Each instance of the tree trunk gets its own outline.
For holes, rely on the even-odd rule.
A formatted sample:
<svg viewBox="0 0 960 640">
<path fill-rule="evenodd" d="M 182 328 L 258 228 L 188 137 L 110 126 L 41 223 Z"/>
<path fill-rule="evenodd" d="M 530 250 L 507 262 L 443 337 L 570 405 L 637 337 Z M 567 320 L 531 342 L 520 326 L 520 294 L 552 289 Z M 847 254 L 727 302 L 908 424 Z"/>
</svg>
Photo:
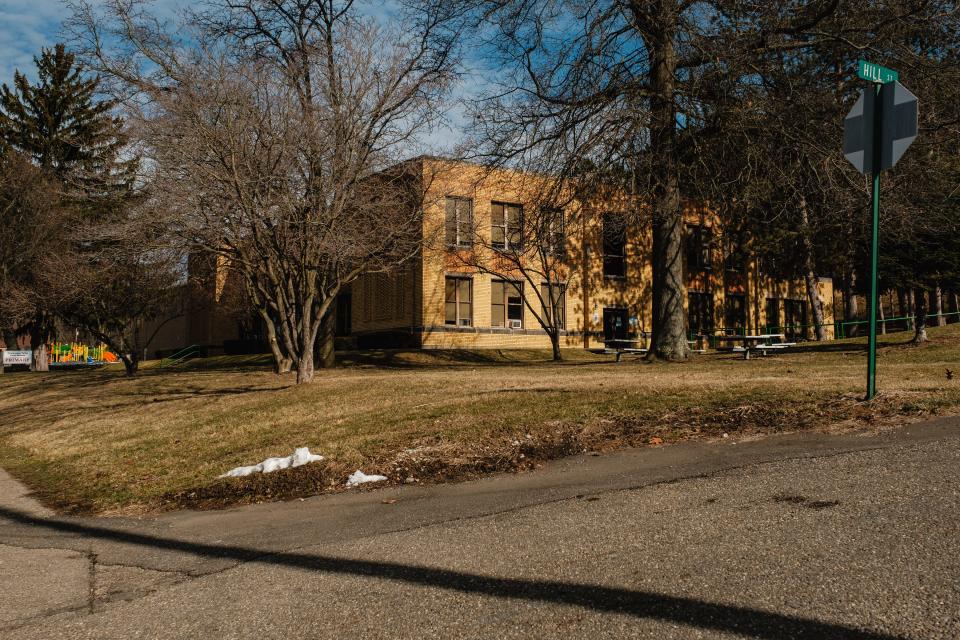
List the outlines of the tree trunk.
<svg viewBox="0 0 960 640">
<path fill-rule="evenodd" d="M 802 197 L 800 203 L 802 230 L 802 243 L 804 254 L 804 274 L 808 298 L 810 302 L 815 328 L 815 340 L 824 342 L 827 338 L 824 322 L 824 314 L 822 301 L 819 294 L 818 281 L 815 272 L 813 249 L 814 250 L 809 221 L 809 215 L 806 200 Z"/>
<path fill-rule="evenodd" d="M 858 300 L 856 294 L 856 289 L 857 275 L 855 270 L 851 270 L 850 274 L 848 275 L 846 285 L 844 289 L 844 320 L 849 323 L 859 320 Z M 845 337 L 854 337 L 859 335 L 859 325 L 855 324 L 849 324 L 846 326 Z"/>
<path fill-rule="evenodd" d="M 311 382 L 314 377 L 314 357 L 313 348 L 304 349 L 303 355 L 296 361 L 296 384 L 303 384 Z"/>
<path fill-rule="evenodd" d="M 937 326 L 941 327 L 946 325 L 946 319 L 944 315 L 943 294 L 942 289 L 937 285 L 933 294 L 935 312 L 937 315 Z"/>
<path fill-rule="evenodd" d="M 274 362 L 274 367 L 275 373 L 280 374 L 289 373 L 292 368 L 292 359 L 288 357 L 282 349 L 277 338 L 276 329 L 273 320 L 267 312 L 262 309 L 258 309 L 267 335 L 267 340 Z"/>
<path fill-rule="evenodd" d="M 955 290 L 952 294 L 953 306 L 953 312 L 958 315 L 954 315 L 955 321 L 960 321 L 960 296 Z"/>
<path fill-rule="evenodd" d="M 878 313 L 880 322 L 879 323 L 880 334 L 886 335 L 886 329 L 885 314 L 883 301 L 883 297 L 881 294 L 878 298 Z"/>
<path fill-rule="evenodd" d="M 657 16 L 651 21 L 659 27 L 655 32 L 649 34 L 648 45 L 651 72 L 650 77 L 652 96 L 650 100 L 650 154 L 655 157 L 652 244 L 653 292 L 652 337 L 648 358 L 660 358 L 674 361 L 687 359 L 690 352 L 686 339 L 685 288 L 682 258 L 684 223 L 680 203 L 676 163 L 676 133 L 677 129 L 675 95 L 676 56 L 674 42 L 676 17 L 671 3 L 665 1 L 659 7 Z"/>
<path fill-rule="evenodd" d="M 331 305 L 328 309 L 321 324 L 316 341 L 315 356 L 315 366 L 318 368 L 331 368 L 335 366 L 335 340 L 336 318 L 335 306 Z"/>
<path fill-rule="evenodd" d="M 910 310 L 908 302 L 909 302 L 906 289 L 902 287 L 898 287 L 897 291 L 898 313 L 899 317 L 904 318 L 904 330 L 908 330 L 912 329 L 912 323 L 910 319 Z"/>
<path fill-rule="evenodd" d="M 31 368 L 32 371 L 43 372 L 49 372 L 49 356 L 46 343 L 42 343 L 33 350 L 33 354 Z"/>
<path fill-rule="evenodd" d="M 552 359 L 556 362 L 562 361 L 562 356 L 560 348 L 560 335 L 558 330 L 554 330 L 549 332 L 548 331 L 551 342 L 552 352 Z"/>
<path fill-rule="evenodd" d="M 914 308 L 915 310 L 915 334 L 913 340 L 914 343 L 920 343 L 928 341 L 926 330 L 926 320 L 927 306 L 923 289 L 916 289 L 915 293 L 912 291 L 915 302 Z"/>
<path fill-rule="evenodd" d="M 121 358 L 125 368 L 125 376 L 132 377 L 136 375 L 139 369 L 140 358 L 138 353 L 134 350 L 130 354 L 122 355 Z"/>
<path fill-rule="evenodd" d="M 910 329 L 915 329 L 916 325 L 915 318 L 917 304 L 915 290 L 911 288 L 907 290 L 908 310 L 908 316 L 910 319 Z"/>
</svg>

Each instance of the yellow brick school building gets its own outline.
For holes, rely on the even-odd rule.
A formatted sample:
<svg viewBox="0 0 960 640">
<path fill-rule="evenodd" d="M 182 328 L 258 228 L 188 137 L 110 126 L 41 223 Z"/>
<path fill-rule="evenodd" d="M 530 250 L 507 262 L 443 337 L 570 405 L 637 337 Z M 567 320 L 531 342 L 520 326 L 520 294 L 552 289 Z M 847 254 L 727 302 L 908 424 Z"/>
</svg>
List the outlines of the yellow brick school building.
<svg viewBox="0 0 960 640">
<path fill-rule="evenodd" d="M 565 204 L 564 224 L 555 232 L 563 244 L 562 259 L 549 283 L 535 280 L 543 265 L 533 265 L 526 275 L 509 264 L 491 267 L 512 234 L 517 234 L 545 189 L 547 178 L 433 158 L 409 160 L 410 169 L 424 182 L 423 250 L 404 268 L 392 273 L 364 274 L 338 301 L 338 334 L 349 337 L 357 347 L 486 348 L 549 348 L 550 340 L 537 318 L 551 290 L 558 299 L 562 347 L 601 348 L 606 338 L 643 338 L 651 330 L 651 236 L 649 222 L 623 215 L 631 207 L 618 196 L 593 196 L 586 202 L 561 192 L 553 194 Z M 757 263 L 723 233 L 717 218 L 704 208 L 687 207 L 684 256 L 687 293 L 688 329 L 692 337 L 732 333 L 785 333 L 792 341 L 812 337 L 812 315 L 803 281 L 778 281 L 763 275 Z M 833 288 L 831 279 L 821 278 L 818 284 L 828 336 L 833 332 Z"/>
<path fill-rule="evenodd" d="M 543 308 L 543 300 L 555 300 L 562 348 L 601 348 L 607 339 L 636 339 L 642 346 L 651 329 L 652 283 L 650 220 L 636 213 L 644 208 L 615 193 L 575 197 L 545 177 L 434 158 L 419 158 L 403 163 L 425 194 L 422 215 L 423 244 L 416 255 L 394 273 L 365 273 L 338 296 L 335 307 L 338 348 L 427 348 L 462 349 L 550 348 L 550 339 L 537 317 L 554 310 Z M 740 244 L 724 234 L 717 217 L 705 207 L 687 206 L 684 257 L 688 330 L 692 339 L 735 333 L 783 333 L 792 341 L 812 338 L 812 319 L 804 282 L 768 278 Z M 203 284 L 182 290 L 181 313 L 161 327 L 144 357 L 166 356 L 191 345 L 209 354 L 263 351 L 262 330 L 229 280 L 225 263 L 194 257 L 189 267 L 194 280 Z M 554 202 L 558 222 L 548 232 L 556 251 L 550 258 L 550 280 L 536 277 L 545 267 L 532 250 L 530 256 L 512 246 L 544 206 L 545 192 Z M 833 337 L 833 281 L 822 277 L 818 283 L 828 337 Z M 521 255 L 523 270 L 503 259 L 506 254 Z"/>
</svg>

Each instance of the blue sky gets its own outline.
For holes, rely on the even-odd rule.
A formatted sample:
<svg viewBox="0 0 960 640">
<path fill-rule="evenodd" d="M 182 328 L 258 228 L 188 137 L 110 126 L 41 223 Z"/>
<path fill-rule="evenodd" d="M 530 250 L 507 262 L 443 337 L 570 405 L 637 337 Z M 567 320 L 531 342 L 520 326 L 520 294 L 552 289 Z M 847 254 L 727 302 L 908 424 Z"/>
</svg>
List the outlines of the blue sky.
<svg viewBox="0 0 960 640">
<path fill-rule="evenodd" d="M 49 47 L 56 43 L 61 29 L 61 22 L 67 12 L 61 0 L 1 0 L 0 5 L 0 62 L 0 82 L 10 85 L 16 68 L 33 78 L 33 57 L 44 47 Z"/>
<path fill-rule="evenodd" d="M 63 0 L 0 0 L 0 83 L 12 84 L 15 70 L 19 70 L 31 79 L 35 78 L 33 57 L 39 54 L 42 48 L 51 47 L 64 39 L 63 22 L 69 15 L 69 10 Z M 451 126 L 428 136 L 428 144 L 437 147 L 436 151 L 455 143 L 459 137 L 457 129 L 464 125 L 461 109 L 455 107 L 450 114 Z M 153 0 L 153 11 L 172 16 L 189 0 Z M 387 12 L 384 0 L 361 0 L 358 4 L 367 10 L 383 14 Z M 456 93 L 463 95 L 463 87 Z"/>
</svg>

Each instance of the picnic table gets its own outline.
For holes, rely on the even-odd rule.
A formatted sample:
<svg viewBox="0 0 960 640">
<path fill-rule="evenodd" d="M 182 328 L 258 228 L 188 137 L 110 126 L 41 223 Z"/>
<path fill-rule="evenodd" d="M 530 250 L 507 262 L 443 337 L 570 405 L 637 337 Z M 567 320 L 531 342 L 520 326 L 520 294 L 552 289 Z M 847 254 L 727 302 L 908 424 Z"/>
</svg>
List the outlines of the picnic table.
<svg viewBox="0 0 960 640">
<path fill-rule="evenodd" d="M 769 333 L 771 334 L 717 336 L 715 339 L 719 342 L 740 342 L 741 346 L 734 345 L 731 350 L 736 353 L 744 353 L 744 359 L 749 360 L 751 352 L 758 352 L 762 355 L 765 356 L 772 352 L 780 351 L 796 345 L 796 343 L 790 342 L 786 342 L 786 336 L 781 333 Z"/>
<path fill-rule="evenodd" d="M 616 355 L 616 361 L 620 362 L 623 353 L 643 355 L 647 353 L 647 348 L 638 346 L 641 342 L 641 339 L 608 339 L 604 341 L 605 348 L 614 350 Z M 646 336 L 644 336 L 642 341 L 646 341 Z"/>
<path fill-rule="evenodd" d="M 619 362 L 623 354 L 629 354 L 644 355 L 648 352 L 647 343 L 650 337 L 650 333 L 644 331 L 639 334 L 640 337 L 636 339 L 610 339 L 604 340 L 605 350 L 613 350 L 616 354 L 616 361 Z M 688 340 L 691 350 L 697 353 L 705 353 L 704 349 L 700 347 L 700 340 Z M 645 346 L 638 346 L 642 343 Z"/>
</svg>

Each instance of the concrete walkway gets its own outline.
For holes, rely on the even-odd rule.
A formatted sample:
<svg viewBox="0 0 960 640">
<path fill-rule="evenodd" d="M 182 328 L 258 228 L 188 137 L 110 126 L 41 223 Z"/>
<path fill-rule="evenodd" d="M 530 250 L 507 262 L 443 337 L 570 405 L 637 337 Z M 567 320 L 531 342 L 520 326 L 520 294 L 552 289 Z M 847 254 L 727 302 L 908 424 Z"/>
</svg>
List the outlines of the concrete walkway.
<svg viewBox="0 0 960 640">
<path fill-rule="evenodd" d="M 182 512 L 141 520 L 55 518 L 27 498 L 21 487 L 0 471 L 0 634 L 10 638 L 343 638 L 644 637 L 655 638 L 960 638 L 960 481 L 960 419 L 941 419 L 878 434 L 795 434 L 745 442 L 697 443 L 565 459 L 536 472 L 445 486 L 392 488 L 211 512 Z"/>
</svg>

